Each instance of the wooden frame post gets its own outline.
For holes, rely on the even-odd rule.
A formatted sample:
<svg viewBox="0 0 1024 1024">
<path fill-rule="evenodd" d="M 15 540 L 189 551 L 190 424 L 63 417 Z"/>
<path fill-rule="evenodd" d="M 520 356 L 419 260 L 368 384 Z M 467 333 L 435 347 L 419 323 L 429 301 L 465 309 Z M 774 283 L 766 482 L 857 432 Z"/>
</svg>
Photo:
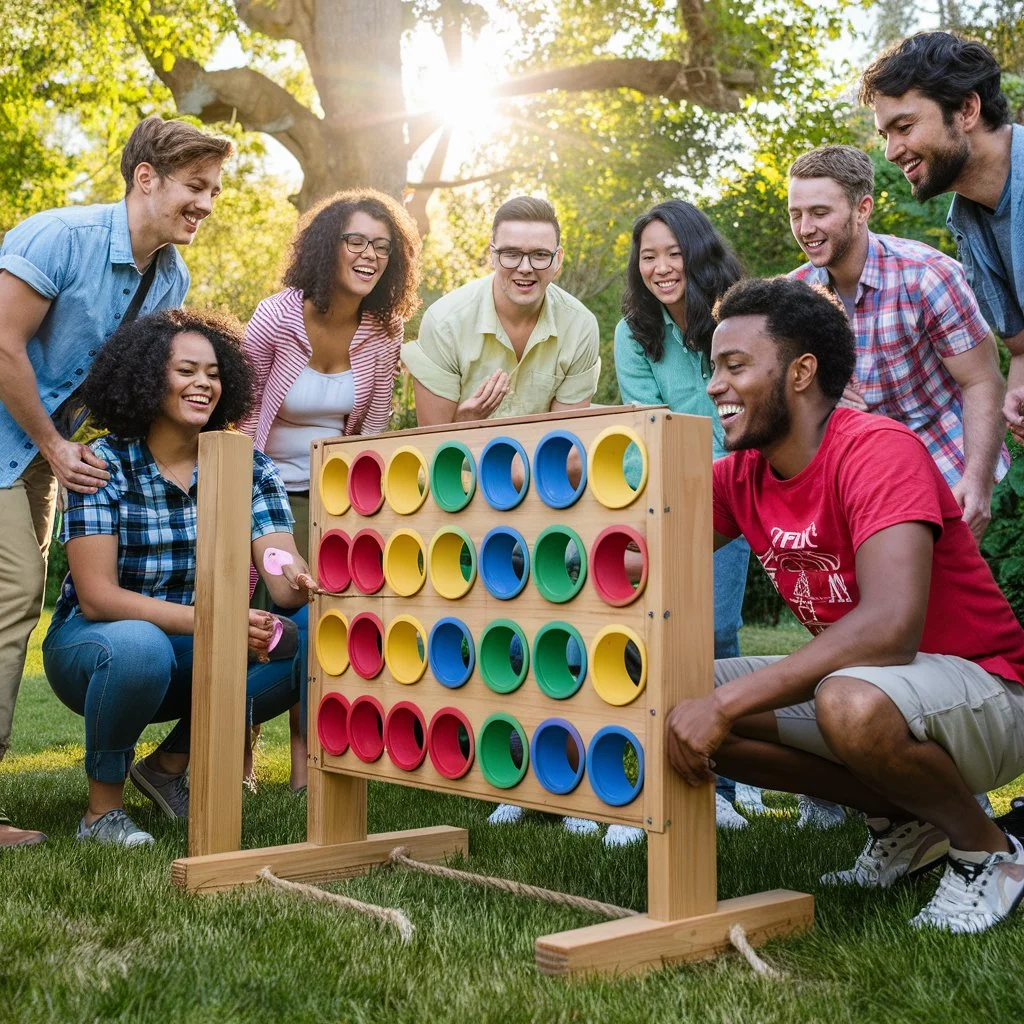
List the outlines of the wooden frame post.
<svg viewBox="0 0 1024 1024">
<path fill-rule="evenodd" d="M 251 438 L 239 433 L 213 431 L 200 434 L 199 452 L 196 592 L 191 723 L 189 854 L 193 856 L 237 851 L 241 844 L 241 775 L 245 736 L 245 690 L 246 686 L 253 450 Z"/>
</svg>

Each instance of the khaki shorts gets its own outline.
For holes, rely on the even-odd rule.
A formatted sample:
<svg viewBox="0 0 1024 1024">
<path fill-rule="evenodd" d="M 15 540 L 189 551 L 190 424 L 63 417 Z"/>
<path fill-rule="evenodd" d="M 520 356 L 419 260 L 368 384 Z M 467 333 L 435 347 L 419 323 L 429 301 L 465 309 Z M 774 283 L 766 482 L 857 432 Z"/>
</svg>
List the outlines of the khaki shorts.
<svg viewBox="0 0 1024 1024">
<path fill-rule="evenodd" d="M 856 666 L 836 671 L 829 676 L 853 677 L 870 683 L 886 693 L 900 711 L 915 739 L 935 741 L 948 753 L 971 792 L 984 792 L 1008 783 L 1024 772 L 1024 685 L 1001 678 L 964 659 L 950 655 L 918 654 L 910 664 L 899 666 Z M 828 746 L 816 720 L 814 700 L 775 710 L 781 743 L 841 764 Z M 723 684 L 780 660 L 778 656 L 729 659 L 715 661 L 715 686 Z"/>
</svg>

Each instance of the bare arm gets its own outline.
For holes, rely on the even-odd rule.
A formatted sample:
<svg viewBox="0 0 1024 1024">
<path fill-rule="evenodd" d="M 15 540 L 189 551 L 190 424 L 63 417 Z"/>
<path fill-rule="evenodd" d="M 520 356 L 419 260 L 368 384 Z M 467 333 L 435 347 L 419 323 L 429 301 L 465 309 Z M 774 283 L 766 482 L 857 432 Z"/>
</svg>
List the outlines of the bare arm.
<svg viewBox="0 0 1024 1024">
<path fill-rule="evenodd" d="M 1011 354 L 1011 360 L 1008 373 L 1007 392 L 1003 409 L 1004 416 L 1011 432 L 1018 441 L 1024 442 L 1024 390 L 1024 332 L 1003 340 Z"/>
<path fill-rule="evenodd" d="M 418 426 L 429 426 L 486 419 L 500 404 L 509 390 L 509 376 L 503 371 L 499 370 L 489 376 L 471 396 L 460 403 L 441 397 L 430 391 L 414 378 L 414 391 Z"/>
<path fill-rule="evenodd" d="M 28 343 L 36 334 L 51 303 L 18 277 L 6 271 L 0 272 L 0 400 L 15 420 L 25 431 L 50 464 L 61 485 L 73 490 L 92 493 L 109 478 L 105 464 L 85 446 L 66 441 L 59 435 L 40 398 L 38 382 L 27 353 Z"/>
<path fill-rule="evenodd" d="M 264 535 L 252 542 L 252 558 L 274 602 L 283 608 L 297 608 L 305 604 L 310 597 L 321 592 L 307 564 L 298 553 L 291 533 L 279 532 Z M 293 560 L 289 563 L 284 564 L 280 576 L 267 570 L 264 555 L 271 548 L 286 552 Z"/>
<path fill-rule="evenodd" d="M 716 688 L 711 696 L 679 703 L 668 715 L 668 750 L 671 761 L 689 783 L 697 785 L 711 780 L 707 758 L 711 757 L 738 718 L 795 704 L 811 698 L 818 683 L 826 676 L 852 665 L 896 665 L 909 663 L 916 656 L 926 617 L 934 543 L 932 527 L 924 522 L 904 522 L 880 531 L 861 544 L 856 557 L 856 576 L 861 599 L 855 608 L 795 653 L 771 665 Z"/>
<path fill-rule="evenodd" d="M 963 516 L 979 543 L 991 518 L 991 496 L 995 481 L 995 472 L 1005 428 L 1002 410 L 1005 388 L 999 368 L 994 336 L 990 334 L 985 341 L 964 353 L 943 359 L 944 364 L 959 385 L 963 396 L 965 467 L 963 479 L 952 489 L 963 511 Z"/>
</svg>

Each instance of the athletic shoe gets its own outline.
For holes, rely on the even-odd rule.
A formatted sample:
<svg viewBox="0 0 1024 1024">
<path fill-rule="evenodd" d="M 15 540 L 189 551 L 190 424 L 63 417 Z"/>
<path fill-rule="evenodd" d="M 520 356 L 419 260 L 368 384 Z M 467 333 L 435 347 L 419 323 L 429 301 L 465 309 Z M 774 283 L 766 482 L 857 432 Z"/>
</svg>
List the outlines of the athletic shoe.
<svg viewBox="0 0 1024 1024">
<path fill-rule="evenodd" d="M 134 785 L 154 802 L 169 819 L 187 819 L 189 808 L 189 786 L 187 769 L 179 774 L 165 774 L 150 767 L 146 761 L 134 761 L 129 770 L 129 774 Z"/>
<path fill-rule="evenodd" d="M 129 817 L 122 808 L 116 808 L 104 814 L 88 826 L 83 818 L 80 823 L 77 836 L 80 841 L 93 840 L 105 845 L 115 845 L 129 847 L 154 844 L 153 836 L 139 828 Z"/>
<path fill-rule="evenodd" d="M 513 824 L 518 822 L 523 816 L 524 810 L 521 806 L 502 803 L 495 809 L 487 819 L 488 824 L 495 825 Z"/>
<path fill-rule="evenodd" d="M 975 933 L 984 931 L 1008 917 L 1024 898 L 1024 846 L 1013 836 L 1008 836 L 1013 851 L 988 854 L 981 862 L 963 860 L 950 850 L 946 868 L 933 898 L 909 923 L 916 928 L 930 927 L 953 933 Z"/>
<path fill-rule="evenodd" d="M 949 847 L 948 839 L 942 831 L 934 826 L 918 820 L 887 826 L 879 831 L 869 826 L 869 837 L 853 868 L 824 874 L 820 880 L 825 885 L 850 884 L 868 888 L 886 888 L 902 877 L 915 875 L 929 869 L 944 859 Z M 888 819 L 869 819 L 882 822 Z"/>
<path fill-rule="evenodd" d="M 644 836 L 644 830 L 635 827 L 618 824 L 614 824 L 609 826 L 603 839 L 603 844 L 607 847 L 619 847 L 640 841 Z"/>
<path fill-rule="evenodd" d="M 839 805 L 826 801 L 822 801 L 803 795 L 798 795 L 798 806 L 799 816 L 796 824 L 798 828 L 827 829 L 836 827 L 845 823 L 846 817 L 844 808 Z"/>
<path fill-rule="evenodd" d="M 758 787 L 736 782 L 734 805 L 746 815 L 769 814 L 769 810 L 763 802 L 762 790 Z"/>
<path fill-rule="evenodd" d="M 597 832 L 599 828 L 598 823 L 590 819 L 570 816 L 565 816 L 562 820 L 563 827 L 571 833 L 578 835 L 591 835 Z"/>
<path fill-rule="evenodd" d="M 46 841 L 46 835 L 40 831 L 21 829 L 15 827 L 1 806 L 0 808 L 0 826 L 4 826 L 0 831 L 0 850 L 37 845 Z"/>
<path fill-rule="evenodd" d="M 739 829 L 747 827 L 748 823 L 747 819 L 740 815 L 732 805 L 721 795 L 716 793 L 715 797 L 716 815 L 716 828 Z"/>
</svg>

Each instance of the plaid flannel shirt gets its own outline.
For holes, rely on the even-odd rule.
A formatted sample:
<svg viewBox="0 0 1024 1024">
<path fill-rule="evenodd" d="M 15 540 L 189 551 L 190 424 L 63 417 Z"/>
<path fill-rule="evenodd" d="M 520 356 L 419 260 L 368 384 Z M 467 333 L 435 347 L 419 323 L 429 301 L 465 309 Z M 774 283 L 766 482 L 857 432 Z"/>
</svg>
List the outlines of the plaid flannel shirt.
<svg viewBox="0 0 1024 1024">
<path fill-rule="evenodd" d="M 120 587 L 136 593 L 184 605 L 194 604 L 196 563 L 197 469 L 188 494 L 164 478 L 144 441 L 125 441 L 109 435 L 94 442 L 90 448 L 109 465 L 110 481 L 93 495 L 69 491 L 61 532 L 63 541 L 90 535 L 113 535 L 118 538 L 117 571 Z M 252 540 L 273 532 L 291 533 L 293 520 L 284 486 L 272 461 L 260 451 L 254 451 L 251 532 Z M 78 610 L 78 599 L 70 572 L 64 581 L 54 614 L 54 622 L 63 622 Z"/>
<path fill-rule="evenodd" d="M 869 410 L 904 423 L 922 439 L 950 487 L 959 482 L 965 469 L 962 392 L 942 360 L 963 353 L 986 341 L 990 331 L 958 262 L 921 242 L 869 232 L 867 259 L 858 285 L 853 326 L 857 344 L 857 361 L 851 385 L 863 396 Z M 805 264 L 793 272 L 794 277 L 831 288 L 828 270 Z M 1009 469 L 1009 454 L 1004 444 L 996 470 L 997 480 Z"/>
</svg>

